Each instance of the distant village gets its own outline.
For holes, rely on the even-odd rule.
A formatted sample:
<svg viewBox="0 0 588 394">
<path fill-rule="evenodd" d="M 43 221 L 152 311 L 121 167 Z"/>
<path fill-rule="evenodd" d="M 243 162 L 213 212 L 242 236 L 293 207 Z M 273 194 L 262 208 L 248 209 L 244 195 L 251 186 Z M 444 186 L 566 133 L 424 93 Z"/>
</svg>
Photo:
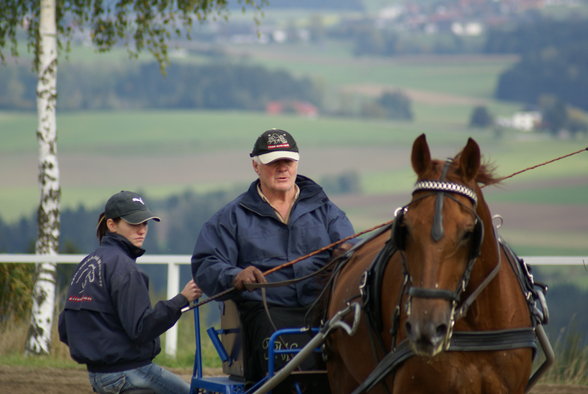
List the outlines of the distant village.
<svg viewBox="0 0 588 394">
<path fill-rule="evenodd" d="M 520 19 L 528 18 L 532 11 L 555 5 L 573 7 L 579 4 L 579 0 L 502 0 L 498 1 L 476 0 L 448 0 L 427 4 L 419 2 L 405 1 L 399 4 L 384 8 L 372 15 L 360 13 L 343 14 L 338 19 L 322 20 L 319 14 L 305 25 L 277 26 L 271 24 L 271 20 L 265 20 L 262 26 L 253 28 L 249 25 L 213 23 L 208 25 L 216 36 L 234 43 L 251 44 L 285 43 L 291 41 L 307 41 L 315 39 L 318 30 L 329 29 L 336 24 L 338 32 L 351 29 L 359 23 L 366 23 L 377 29 L 435 34 L 445 32 L 460 36 L 479 36 L 489 28 L 505 24 Z"/>
<path fill-rule="evenodd" d="M 365 24 L 377 29 L 430 34 L 449 33 L 456 36 L 467 37 L 474 37 L 482 35 L 490 28 L 528 17 L 535 10 L 556 5 L 572 7 L 578 4 L 578 0 L 505 0 L 497 1 L 475 0 L 461 0 L 457 1 L 441 1 L 434 4 L 406 1 L 383 9 L 373 15 L 358 13 L 344 14 L 335 21 L 325 21 L 318 14 L 308 25 L 296 24 L 281 26 L 271 23 L 271 18 L 254 30 L 250 25 L 213 23 L 208 26 L 215 39 L 236 44 L 285 44 L 293 41 L 302 42 L 317 40 L 318 33 L 328 36 L 330 31 L 350 31 L 359 24 Z M 543 120 L 541 112 L 537 109 L 524 108 L 509 116 L 497 117 L 493 119 L 494 126 L 513 129 L 523 132 L 530 132 L 541 129 Z M 299 101 L 271 101 L 266 104 L 265 112 L 271 115 L 286 113 L 292 113 L 307 117 L 315 117 L 319 115 L 319 108 L 309 102 Z"/>
</svg>

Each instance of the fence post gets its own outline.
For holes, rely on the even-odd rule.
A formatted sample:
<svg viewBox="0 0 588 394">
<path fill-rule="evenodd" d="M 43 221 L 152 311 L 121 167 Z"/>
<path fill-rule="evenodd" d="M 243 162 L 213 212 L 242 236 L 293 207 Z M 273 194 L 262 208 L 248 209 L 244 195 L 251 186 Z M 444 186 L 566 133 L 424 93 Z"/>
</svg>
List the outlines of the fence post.
<svg viewBox="0 0 588 394">
<path fill-rule="evenodd" d="M 167 262 L 167 300 L 171 299 L 179 293 L 179 265 L 174 262 Z M 177 334 L 177 330 L 178 326 L 176 322 L 166 333 L 165 353 L 172 357 L 176 357 L 178 335 Z"/>
</svg>

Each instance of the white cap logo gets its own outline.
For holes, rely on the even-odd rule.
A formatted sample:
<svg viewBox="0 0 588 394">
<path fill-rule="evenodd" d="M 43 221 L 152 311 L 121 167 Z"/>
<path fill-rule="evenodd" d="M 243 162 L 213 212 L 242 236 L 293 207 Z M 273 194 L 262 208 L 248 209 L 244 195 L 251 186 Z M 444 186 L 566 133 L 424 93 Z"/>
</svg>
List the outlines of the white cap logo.
<svg viewBox="0 0 588 394">
<path fill-rule="evenodd" d="M 279 133 L 275 133 L 268 135 L 268 140 L 267 144 L 269 149 L 283 148 L 287 148 L 290 146 L 285 136 Z"/>
</svg>

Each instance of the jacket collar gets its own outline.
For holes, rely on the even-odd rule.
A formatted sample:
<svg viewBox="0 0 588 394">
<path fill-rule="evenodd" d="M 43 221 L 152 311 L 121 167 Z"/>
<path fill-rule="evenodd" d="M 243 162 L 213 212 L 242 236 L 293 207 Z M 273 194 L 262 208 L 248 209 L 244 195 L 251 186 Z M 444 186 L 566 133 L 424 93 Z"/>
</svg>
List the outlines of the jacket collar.
<svg viewBox="0 0 588 394">
<path fill-rule="evenodd" d="M 295 183 L 299 186 L 300 192 L 298 200 L 295 202 L 290 219 L 291 220 L 295 219 L 293 215 L 297 216 L 303 212 L 295 213 L 296 206 L 303 202 L 305 206 L 305 211 L 314 209 L 328 200 L 321 186 L 309 178 L 298 174 Z M 241 205 L 250 210 L 264 216 L 276 217 L 273 208 L 265 201 L 260 197 L 257 188 L 259 184 L 259 178 L 250 184 L 250 186 L 247 192 L 243 196 L 241 200 Z"/>
<path fill-rule="evenodd" d="M 145 250 L 134 245 L 130 241 L 124 237 L 116 233 L 107 233 L 102 239 L 101 246 L 118 246 L 126 255 L 134 260 L 136 259 L 145 253 Z"/>
</svg>

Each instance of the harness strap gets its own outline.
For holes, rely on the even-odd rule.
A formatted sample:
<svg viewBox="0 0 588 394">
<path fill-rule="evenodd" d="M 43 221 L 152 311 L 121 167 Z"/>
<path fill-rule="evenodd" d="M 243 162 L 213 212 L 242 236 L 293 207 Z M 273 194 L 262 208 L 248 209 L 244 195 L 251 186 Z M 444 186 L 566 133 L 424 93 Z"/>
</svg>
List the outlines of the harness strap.
<svg viewBox="0 0 588 394">
<path fill-rule="evenodd" d="M 537 347 L 534 327 L 515 329 L 477 332 L 459 331 L 453 333 L 448 351 L 486 351 L 509 350 L 519 348 L 531 348 L 535 351 Z M 408 339 L 401 342 L 397 348 L 387 354 L 364 381 L 351 393 L 358 394 L 370 390 L 390 373 L 394 371 L 405 361 L 409 358 L 415 355 L 409 345 Z"/>
<path fill-rule="evenodd" d="M 403 340 L 393 351 L 388 353 L 372 371 L 368 377 L 351 393 L 353 394 L 357 394 L 368 391 L 381 381 L 387 375 L 398 367 L 402 363 L 414 355 L 407 340 Z"/>
<path fill-rule="evenodd" d="M 437 242 L 444 236 L 443 217 L 443 209 L 445 193 L 443 191 L 439 191 L 436 196 L 435 201 L 435 212 L 431 234 L 433 240 Z M 447 159 L 442 170 L 440 181 L 445 181 L 446 176 L 450 166 L 452 162 L 452 159 Z"/>
<path fill-rule="evenodd" d="M 525 328 L 502 330 L 474 332 L 465 331 L 455 332 L 451 340 L 449 351 L 485 351 L 506 350 L 529 347 L 535 349 L 537 348 L 535 329 L 531 327 L 525 327 Z"/>
<path fill-rule="evenodd" d="M 375 360 L 381 359 L 387 354 L 385 345 L 382 336 L 378 334 L 382 328 L 382 322 L 380 308 L 383 275 L 386 267 L 391 258 L 398 249 L 394 241 L 393 231 L 390 237 L 372 261 L 370 265 L 363 275 L 362 282 L 360 286 L 360 292 L 362 299 L 362 304 L 364 311 L 368 317 L 367 321 L 370 331 L 375 335 L 369 335 L 371 349 Z M 384 381 L 383 387 L 386 393 L 390 393 L 390 390 Z"/>
<path fill-rule="evenodd" d="M 368 268 L 364 273 L 364 279 L 360 289 L 363 301 L 363 306 L 366 313 L 369 317 L 368 321 L 377 334 L 382 328 L 382 319 L 380 311 L 380 304 L 382 289 L 382 283 L 385 269 L 391 257 L 395 254 L 398 249 L 394 242 L 393 236 L 386 241 L 383 247 L 374 258 Z"/>
<path fill-rule="evenodd" d="M 429 289 L 423 288 L 411 287 L 408 292 L 409 296 L 417 298 L 436 299 L 443 299 L 449 301 L 456 301 L 456 296 L 454 291 L 439 289 Z"/>
<path fill-rule="evenodd" d="M 466 315 L 468 310 L 471 305 L 479 295 L 489 284 L 495 277 L 498 273 L 502 264 L 500 238 L 495 234 L 496 238 L 498 259 L 497 263 L 490 273 L 488 274 L 482 282 L 469 296 L 462 304 L 459 308 L 456 314 L 456 320 Z"/>
<path fill-rule="evenodd" d="M 547 290 L 547 285 L 535 281 L 531 273 L 530 269 L 524 261 L 516 255 L 510 246 L 501 238 L 500 243 L 507 256 L 507 260 L 510 264 L 518 279 L 522 291 L 527 301 L 532 318 L 535 324 L 541 325 L 547 324 L 549 319 L 549 312 L 545 298 L 545 294 Z"/>
</svg>

